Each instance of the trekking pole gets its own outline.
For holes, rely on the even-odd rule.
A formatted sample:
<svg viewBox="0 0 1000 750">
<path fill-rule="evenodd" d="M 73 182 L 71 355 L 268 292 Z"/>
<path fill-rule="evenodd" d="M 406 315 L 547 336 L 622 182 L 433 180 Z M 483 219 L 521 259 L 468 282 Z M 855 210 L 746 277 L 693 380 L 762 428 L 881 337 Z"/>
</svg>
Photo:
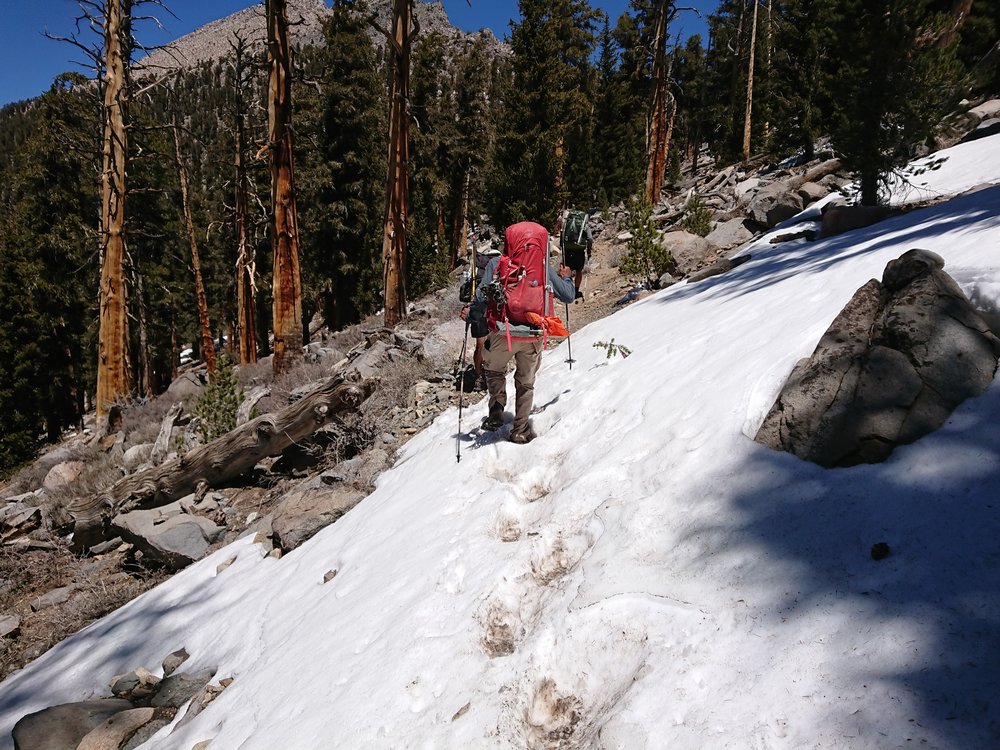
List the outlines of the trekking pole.
<svg viewBox="0 0 1000 750">
<path fill-rule="evenodd" d="M 467 348 L 470 326 L 467 315 L 465 330 L 465 334 L 459 362 L 460 392 L 460 398 L 458 416 L 458 432 L 456 438 L 456 461 L 460 463 L 461 457 L 462 415 L 464 403 L 465 363 L 466 365 Z"/>
<path fill-rule="evenodd" d="M 560 236 L 560 243 L 562 255 L 562 265 L 566 267 L 566 255 L 565 238 L 566 228 L 564 223 Z M 567 362 L 571 371 L 574 360 L 572 356 L 571 335 L 567 337 L 568 357 Z M 564 302 L 566 321 L 566 327 L 569 331 L 570 325 L 569 304 Z"/>
<path fill-rule="evenodd" d="M 469 305 L 469 311 L 466 315 L 465 330 L 459 365 L 460 381 L 460 395 L 458 425 L 458 432 L 456 438 L 456 460 L 460 463 L 461 457 L 462 414 L 464 405 L 464 390 L 467 350 L 467 346 L 471 324 L 469 317 L 471 313 L 471 306 L 475 299 L 476 283 L 476 253 L 474 242 L 472 246 L 471 289 L 471 295 Z"/>
</svg>

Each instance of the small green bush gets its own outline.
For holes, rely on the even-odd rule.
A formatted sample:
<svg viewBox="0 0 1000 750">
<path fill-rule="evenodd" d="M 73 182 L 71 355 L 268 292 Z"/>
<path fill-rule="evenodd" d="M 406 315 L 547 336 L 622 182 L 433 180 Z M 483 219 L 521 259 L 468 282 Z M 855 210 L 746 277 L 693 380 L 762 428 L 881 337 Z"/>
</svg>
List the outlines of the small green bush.
<svg viewBox="0 0 1000 750">
<path fill-rule="evenodd" d="M 704 237 L 710 233 L 712 228 L 711 224 L 712 210 L 708 207 L 704 205 L 699 197 L 696 194 L 688 203 L 686 207 L 686 212 L 682 222 L 682 227 L 689 232 Z"/>
<path fill-rule="evenodd" d="M 630 201 L 628 229 L 633 236 L 628 243 L 628 250 L 621 260 L 619 270 L 623 275 L 643 278 L 655 284 L 661 276 L 673 266 L 673 259 L 668 249 L 663 245 L 651 220 L 652 206 L 644 199 L 634 199 Z"/>
<path fill-rule="evenodd" d="M 241 402 L 242 395 L 237 378 L 232 357 L 225 351 L 219 358 L 218 367 L 215 377 L 206 387 L 196 403 L 192 413 L 200 419 L 198 430 L 203 440 L 207 443 L 235 429 L 237 413 Z"/>
<path fill-rule="evenodd" d="M 623 359 L 628 357 L 632 353 L 631 349 L 624 345 L 616 343 L 614 338 L 607 342 L 599 341 L 593 344 L 594 348 L 602 349 L 606 351 L 607 359 L 611 359 L 617 354 L 621 355 Z"/>
</svg>

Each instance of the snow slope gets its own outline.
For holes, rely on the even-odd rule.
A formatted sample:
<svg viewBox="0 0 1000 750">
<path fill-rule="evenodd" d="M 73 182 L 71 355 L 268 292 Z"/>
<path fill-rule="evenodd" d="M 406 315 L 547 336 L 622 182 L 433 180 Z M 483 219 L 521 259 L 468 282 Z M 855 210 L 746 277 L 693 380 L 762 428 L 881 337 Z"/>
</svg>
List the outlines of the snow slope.
<svg viewBox="0 0 1000 750">
<path fill-rule="evenodd" d="M 947 270 L 980 306 L 1000 311 L 1000 185 L 830 240 L 754 246 L 751 261 L 720 277 L 667 289 L 574 334 L 572 371 L 563 345 L 545 356 L 535 392 L 537 440 L 527 447 L 463 436 L 461 463 L 455 461 L 457 414 L 452 409 L 410 442 L 369 499 L 280 561 L 246 539 L 226 548 L 69 639 L 0 685 L 0 748 L 11 748 L 10 729 L 21 715 L 50 705 L 106 694 L 111 676 L 141 666 L 156 668 L 166 654 L 183 646 L 192 656 L 184 671 L 210 666 L 235 681 L 191 723 L 164 729 L 143 748 L 187 750 L 204 739 L 220 750 L 344 748 L 902 748 L 925 747 L 970 750 L 1000 746 L 1000 384 L 960 408 L 943 428 L 878 465 L 829 471 L 756 445 L 752 437 L 797 359 L 806 355 L 856 289 L 910 247 L 923 247 L 944 256 Z M 928 192 L 950 195 L 1000 178 L 1000 138 L 992 137 L 933 155 L 937 168 L 918 175 Z M 594 343 L 613 339 L 634 353 L 609 359 Z M 873 562 L 868 549 L 883 540 L 893 549 L 889 559 Z M 483 417 L 485 401 L 463 417 L 466 429 Z"/>
</svg>

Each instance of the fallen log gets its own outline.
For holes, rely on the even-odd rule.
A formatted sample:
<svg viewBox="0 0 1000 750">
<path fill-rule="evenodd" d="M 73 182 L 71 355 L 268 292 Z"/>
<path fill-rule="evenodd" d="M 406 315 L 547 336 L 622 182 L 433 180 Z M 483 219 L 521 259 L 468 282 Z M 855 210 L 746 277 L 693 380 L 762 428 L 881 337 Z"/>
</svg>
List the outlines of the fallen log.
<svg viewBox="0 0 1000 750">
<path fill-rule="evenodd" d="M 183 456 L 124 478 L 103 493 L 74 503 L 68 509 L 74 521 L 73 550 L 79 553 L 106 539 L 112 518 L 119 513 L 162 506 L 194 492 L 224 485 L 253 468 L 261 458 L 278 455 L 293 444 L 307 437 L 340 414 L 356 409 L 368 398 L 376 386 L 373 380 L 347 380 L 344 375 L 338 375 L 298 401 L 274 413 L 263 415 L 203 446 L 193 449 Z"/>
</svg>

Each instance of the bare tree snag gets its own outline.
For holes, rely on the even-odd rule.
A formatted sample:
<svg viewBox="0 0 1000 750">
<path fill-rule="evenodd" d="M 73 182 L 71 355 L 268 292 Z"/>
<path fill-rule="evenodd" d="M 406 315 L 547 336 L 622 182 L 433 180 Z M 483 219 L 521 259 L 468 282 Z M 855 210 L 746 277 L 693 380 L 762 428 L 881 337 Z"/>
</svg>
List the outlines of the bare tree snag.
<svg viewBox="0 0 1000 750">
<path fill-rule="evenodd" d="M 163 419 L 156 439 L 150 453 L 149 459 L 149 463 L 154 466 L 161 464 L 169 453 L 170 443 L 173 427 L 182 410 L 182 404 L 179 402 L 173 405 Z"/>
<path fill-rule="evenodd" d="M 235 224 L 237 244 L 237 257 L 235 270 L 237 298 L 237 314 L 235 340 L 240 364 L 244 365 L 257 362 L 257 351 L 255 309 L 255 253 L 249 230 L 249 180 L 246 162 L 246 116 L 247 108 L 244 92 L 246 69 L 246 41 L 238 35 L 232 45 L 234 54 L 234 135 L 236 180 L 235 185 Z"/>
<path fill-rule="evenodd" d="M 392 328 L 406 316 L 406 286 L 405 282 L 407 218 L 409 205 L 409 93 L 410 49 L 416 29 L 413 19 L 413 0 L 393 0 L 393 23 L 391 36 L 387 36 L 390 53 L 390 88 L 387 199 L 383 239 L 384 325 Z"/>
<path fill-rule="evenodd" d="M 191 254 L 201 334 L 200 341 L 201 356 L 206 365 L 210 378 L 214 377 L 217 369 L 216 354 L 209 317 L 208 308 L 201 269 L 200 257 L 194 225 L 188 187 L 187 174 L 181 151 L 179 132 L 175 119 L 172 126 L 175 149 L 175 161 L 178 172 L 181 191 L 182 206 Z"/>
<path fill-rule="evenodd" d="M 295 199 L 291 121 L 292 109 L 291 91 L 292 63 L 286 0 L 266 0 L 268 33 L 269 81 L 269 140 L 272 189 L 273 301 L 273 325 L 274 341 L 273 372 L 277 375 L 287 372 L 302 355 L 303 334 L 302 321 L 302 291 L 298 252 L 299 240 Z"/>
<path fill-rule="evenodd" d="M 131 0 L 104 0 L 104 44 L 102 124 L 101 197 L 99 237 L 101 262 L 101 275 L 99 295 L 99 329 L 97 379 L 95 406 L 98 417 L 103 416 L 111 404 L 131 391 L 131 370 L 129 358 L 128 303 L 124 272 L 126 253 L 124 225 L 125 219 L 128 91 L 128 62 L 130 54 L 130 28 Z"/>
<path fill-rule="evenodd" d="M 759 0 L 753 0 L 754 6 L 752 19 L 751 38 L 749 48 L 749 54 L 747 82 L 746 105 L 744 123 L 743 147 L 742 151 L 744 164 L 750 161 L 750 149 L 752 118 L 753 84 L 755 62 L 756 38 Z"/>
<path fill-rule="evenodd" d="M 293 444 L 306 438 L 339 415 L 356 409 L 374 392 L 374 380 L 349 381 L 337 375 L 303 398 L 275 413 L 263 415 L 205 445 L 194 449 L 181 457 L 122 479 L 104 493 L 72 505 L 68 510 L 74 521 L 73 548 L 80 553 L 102 540 L 114 515 L 131 510 L 154 508 L 173 502 L 203 487 L 218 487 L 230 482 L 254 467 L 264 457 L 278 455 Z"/>
<path fill-rule="evenodd" d="M 652 97 L 647 124 L 647 166 L 645 188 L 645 197 L 651 205 L 655 205 L 658 201 L 666 173 L 668 137 L 668 102 L 671 97 L 669 90 L 670 66 L 666 55 L 667 28 L 676 13 L 671 0 L 659 0 L 654 30 L 652 75 L 653 79 Z"/>
</svg>

